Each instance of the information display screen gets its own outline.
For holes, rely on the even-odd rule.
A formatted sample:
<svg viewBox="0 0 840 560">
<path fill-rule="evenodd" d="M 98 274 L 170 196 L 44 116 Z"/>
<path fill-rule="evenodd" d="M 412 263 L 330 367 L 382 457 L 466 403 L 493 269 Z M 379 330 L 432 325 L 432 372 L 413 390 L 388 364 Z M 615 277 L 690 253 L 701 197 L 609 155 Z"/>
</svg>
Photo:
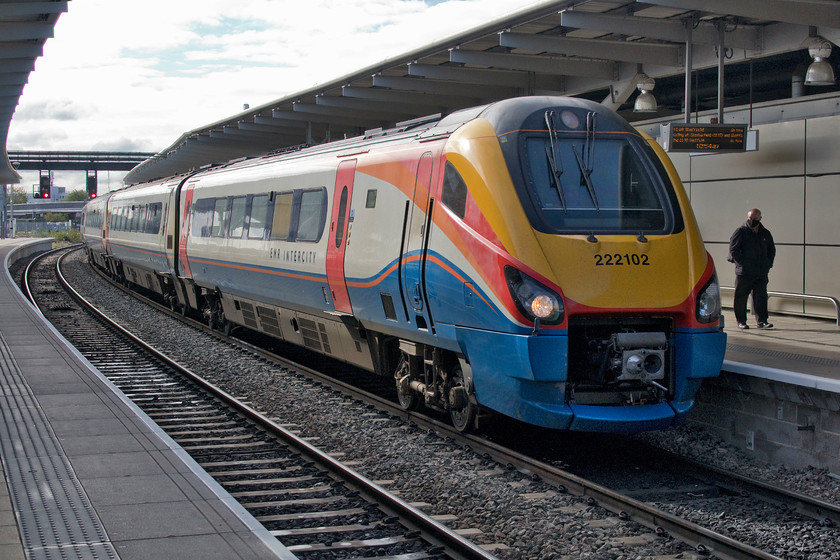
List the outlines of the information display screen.
<svg viewBox="0 0 840 560">
<path fill-rule="evenodd" d="M 663 137 L 665 141 L 664 147 L 667 152 L 694 152 L 698 153 L 721 152 L 742 152 L 747 150 L 747 125 L 705 124 L 685 124 L 671 123 L 662 127 L 665 133 Z"/>
</svg>

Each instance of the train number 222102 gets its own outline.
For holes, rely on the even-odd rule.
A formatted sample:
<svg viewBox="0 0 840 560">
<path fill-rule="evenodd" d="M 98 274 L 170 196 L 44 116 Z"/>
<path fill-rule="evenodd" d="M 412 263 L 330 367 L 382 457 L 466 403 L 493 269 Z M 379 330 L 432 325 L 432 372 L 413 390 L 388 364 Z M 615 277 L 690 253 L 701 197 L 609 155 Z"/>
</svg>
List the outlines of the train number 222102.
<svg viewBox="0 0 840 560">
<path fill-rule="evenodd" d="M 631 254 L 627 253 L 623 254 L 616 253 L 612 254 L 606 253 L 608 254 L 598 254 L 594 255 L 595 263 L 596 266 L 650 266 L 648 254 Z"/>
</svg>

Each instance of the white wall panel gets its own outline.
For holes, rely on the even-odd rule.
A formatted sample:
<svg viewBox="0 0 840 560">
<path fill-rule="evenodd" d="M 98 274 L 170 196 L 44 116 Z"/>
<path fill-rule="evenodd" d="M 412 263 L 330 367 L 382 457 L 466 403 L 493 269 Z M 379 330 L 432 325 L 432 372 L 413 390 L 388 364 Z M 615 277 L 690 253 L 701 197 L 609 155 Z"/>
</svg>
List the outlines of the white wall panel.
<svg viewBox="0 0 840 560">
<path fill-rule="evenodd" d="M 785 175 L 800 175 L 804 174 L 805 134 L 805 121 L 769 124 L 755 127 L 759 132 L 759 150 L 750 152 L 696 156 L 691 158 L 691 181 L 739 178 L 766 177 Z"/>
<path fill-rule="evenodd" d="M 691 156 L 687 153 L 671 152 L 668 155 L 671 160 L 681 179 L 685 183 L 689 182 L 690 176 Z"/>
<path fill-rule="evenodd" d="M 840 247 L 820 247 L 808 246 L 805 253 L 805 294 L 831 296 L 840 299 Z"/>
<path fill-rule="evenodd" d="M 840 136 L 840 117 L 832 116 L 823 118 L 809 119 L 806 123 L 806 163 L 805 170 L 807 174 L 813 174 L 836 173 L 840 172 L 840 145 L 837 141 Z"/>
<path fill-rule="evenodd" d="M 840 211 L 840 175 L 828 175 L 820 177 L 807 177 L 806 182 L 806 204 L 805 209 L 807 218 L 805 222 L 805 242 L 811 244 L 840 244 L 840 227 L 838 227 L 838 211 Z M 840 152 L 836 157 L 840 158 Z"/>
<path fill-rule="evenodd" d="M 804 283 L 803 279 L 804 259 L 804 248 L 801 246 L 777 246 L 777 254 L 774 267 L 771 270 L 769 275 L 770 281 L 769 290 L 787 292 L 802 293 Z"/>
<path fill-rule="evenodd" d="M 762 211 L 763 221 L 772 234 L 776 243 L 803 243 L 804 220 L 803 177 L 788 178 L 758 179 L 694 184 L 692 190 L 692 207 L 698 220 L 704 241 L 709 242 L 728 242 L 735 229 L 746 221 L 748 210 L 757 207 Z"/>
</svg>

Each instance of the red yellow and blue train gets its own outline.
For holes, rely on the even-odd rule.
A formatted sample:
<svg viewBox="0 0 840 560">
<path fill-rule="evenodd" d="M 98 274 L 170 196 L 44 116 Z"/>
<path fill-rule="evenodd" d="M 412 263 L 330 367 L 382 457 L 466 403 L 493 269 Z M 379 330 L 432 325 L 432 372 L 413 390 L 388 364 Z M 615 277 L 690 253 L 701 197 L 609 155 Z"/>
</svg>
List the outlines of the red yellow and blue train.
<svg viewBox="0 0 840 560">
<path fill-rule="evenodd" d="M 241 325 L 356 365 L 393 380 L 405 409 L 426 406 L 449 413 L 456 428 L 469 431 L 488 410 L 551 429 L 625 433 L 666 428 L 685 417 L 703 379 L 719 375 L 725 346 L 716 273 L 676 171 L 658 144 L 597 103 L 560 96 L 511 99 L 345 140 L 229 163 L 114 191 L 87 204 L 83 228 L 89 259 L 119 279 L 158 293 L 176 309 L 195 311 L 222 330 Z"/>
</svg>

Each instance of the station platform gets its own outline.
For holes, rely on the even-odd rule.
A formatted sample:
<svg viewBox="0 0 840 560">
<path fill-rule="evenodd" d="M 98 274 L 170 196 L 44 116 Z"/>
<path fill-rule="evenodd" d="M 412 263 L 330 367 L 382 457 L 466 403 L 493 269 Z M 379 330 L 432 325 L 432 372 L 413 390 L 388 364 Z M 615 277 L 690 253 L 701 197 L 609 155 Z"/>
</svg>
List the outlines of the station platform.
<svg viewBox="0 0 840 560">
<path fill-rule="evenodd" d="M 3 479 L 0 483 L 0 558 L 7 560 L 51 558 L 166 559 L 296 559 L 172 440 L 56 332 L 24 298 L 7 272 L 12 251 L 39 252 L 51 246 L 51 240 L 0 239 L 0 391 L 0 453 Z"/>
<path fill-rule="evenodd" d="M 840 328 L 834 320 L 775 314 L 770 315 L 769 322 L 775 326 L 770 329 L 757 329 L 754 317 L 750 315 L 748 322 L 749 329 L 739 329 L 732 309 L 724 309 L 725 331 L 728 337 L 723 370 L 730 372 L 840 394 Z"/>
</svg>

